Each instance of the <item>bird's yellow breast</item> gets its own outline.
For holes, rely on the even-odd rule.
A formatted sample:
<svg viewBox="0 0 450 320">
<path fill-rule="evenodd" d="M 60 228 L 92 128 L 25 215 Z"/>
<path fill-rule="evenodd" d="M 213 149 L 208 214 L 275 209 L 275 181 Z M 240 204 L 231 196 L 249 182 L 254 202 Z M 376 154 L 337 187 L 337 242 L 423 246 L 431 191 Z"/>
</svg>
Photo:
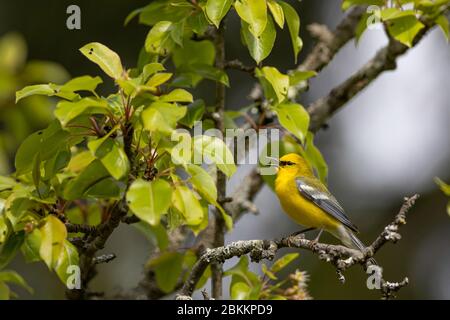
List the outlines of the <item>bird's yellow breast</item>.
<svg viewBox="0 0 450 320">
<path fill-rule="evenodd" d="M 298 190 L 295 181 L 295 177 L 278 175 L 275 184 L 275 190 L 283 209 L 291 219 L 304 226 L 318 228 L 328 230 L 335 230 L 340 224 L 338 221 L 319 207 L 309 200 L 303 197 Z"/>
</svg>

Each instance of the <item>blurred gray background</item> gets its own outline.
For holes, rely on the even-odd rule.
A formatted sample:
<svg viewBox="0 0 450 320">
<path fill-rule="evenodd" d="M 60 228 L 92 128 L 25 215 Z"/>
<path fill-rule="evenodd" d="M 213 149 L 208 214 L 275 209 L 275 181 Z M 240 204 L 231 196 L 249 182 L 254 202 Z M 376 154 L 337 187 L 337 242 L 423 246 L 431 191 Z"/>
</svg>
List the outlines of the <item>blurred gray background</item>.
<svg viewBox="0 0 450 320">
<path fill-rule="evenodd" d="M 450 220 L 445 211 L 447 200 L 434 183 L 432 178 L 437 176 L 448 182 L 450 178 L 450 90 L 450 48 L 439 29 L 428 34 L 418 46 L 399 59 L 397 70 L 383 74 L 368 88 L 354 99 L 329 121 L 329 129 L 316 134 L 316 143 L 324 155 L 329 167 L 329 186 L 360 230 L 362 240 L 370 243 L 397 212 L 404 196 L 419 192 L 422 196 L 410 214 L 407 225 L 402 231 L 403 239 L 396 245 L 387 244 L 377 257 L 388 280 L 401 280 L 404 275 L 409 277 L 410 285 L 399 293 L 401 299 L 450 299 Z M 60 1 L 12 1 L 0 0 L 0 37 L 9 31 L 17 31 L 25 37 L 28 47 L 28 59 L 43 59 L 58 62 L 68 70 L 72 76 L 101 74 L 100 70 L 78 53 L 78 48 L 91 41 L 101 42 L 118 52 L 126 66 L 133 66 L 149 28 L 134 21 L 127 27 L 122 27 L 126 15 L 134 9 L 146 5 L 149 1 Z M 108 243 L 105 252 L 113 252 L 119 257 L 108 264 L 99 266 L 99 276 L 91 283 L 94 290 L 119 291 L 134 287 L 142 276 L 142 268 L 152 249 L 146 238 L 133 227 L 121 226 Z M 348 77 L 376 53 L 387 41 L 384 30 L 367 30 L 357 47 L 353 41 L 346 45 L 324 71 L 311 81 L 310 90 L 300 98 L 304 105 L 328 93 L 330 89 Z M 309 290 L 314 299 L 354 299 L 379 298 L 376 294 L 365 287 L 366 275 L 356 267 L 348 271 L 344 286 L 339 282 L 333 268 L 307 252 L 301 250 L 300 257 L 292 267 L 307 271 L 310 276 Z M 258 216 L 245 215 L 226 240 L 267 239 L 289 234 L 300 229 L 284 215 L 273 192 L 266 186 L 256 199 L 256 205 L 262 210 Z M 298 11 L 302 20 L 301 34 L 305 44 L 299 59 L 300 62 L 313 44 L 306 31 L 306 25 L 313 22 L 323 23 L 333 28 L 343 16 L 338 0 L 305 0 L 301 2 L 290 1 Z M 49 272 L 43 263 L 27 265 L 18 256 L 10 267 L 20 272 L 36 292 L 31 296 L 20 290 L 20 298 L 47 299 L 63 299 L 64 288 L 55 275 Z M 252 78 L 235 71 L 230 71 L 231 88 L 227 97 L 227 108 L 238 109 L 248 104 L 246 97 L 252 86 Z M 278 33 L 274 51 L 264 63 L 285 71 L 294 67 L 288 34 L 286 30 Z M 238 38 L 239 21 L 233 16 L 228 20 L 227 37 L 227 56 L 251 63 L 250 57 Z M 79 4 L 82 14 L 82 31 L 72 31 L 65 29 L 66 9 L 69 4 Z M 251 168 L 244 165 L 231 180 L 230 192 Z M 200 85 L 198 93 L 207 96 L 212 84 Z M 106 82 L 100 91 L 106 94 L 113 84 Z M 325 235 L 321 241 L 335 241 Z M 259 265 L 251 264 L 254 270 L 260 270 Z M 231 260 L 226 265 L 232 265 L 237 261 Z"/>
</svg>

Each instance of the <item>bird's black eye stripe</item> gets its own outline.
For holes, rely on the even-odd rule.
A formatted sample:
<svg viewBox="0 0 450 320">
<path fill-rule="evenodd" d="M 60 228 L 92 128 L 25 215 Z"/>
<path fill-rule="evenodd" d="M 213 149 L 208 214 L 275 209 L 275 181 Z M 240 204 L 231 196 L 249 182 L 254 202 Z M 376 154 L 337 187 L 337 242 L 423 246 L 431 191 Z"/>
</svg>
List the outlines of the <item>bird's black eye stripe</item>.
<svg viewBox="0 0 450 320">
<path fill-rule="evenodd" d="M 280 161 L 280 166 L 290 166 L 296 164 L 290 161 Z"/>
</svg>

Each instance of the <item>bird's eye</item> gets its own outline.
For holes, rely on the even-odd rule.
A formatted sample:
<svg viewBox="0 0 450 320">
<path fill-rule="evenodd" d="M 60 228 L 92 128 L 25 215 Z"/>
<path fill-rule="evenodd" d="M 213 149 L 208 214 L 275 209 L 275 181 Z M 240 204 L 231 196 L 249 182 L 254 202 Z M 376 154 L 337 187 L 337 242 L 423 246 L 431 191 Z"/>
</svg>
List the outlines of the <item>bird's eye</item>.
<svg viewBox="0 0 450 320">
<path fill-rule="evenodd" d="M 280 161 L 280 165 L 281 167 L 294 165 L 296 163 L 294 163 L 290 161 Z"/>
</svg>

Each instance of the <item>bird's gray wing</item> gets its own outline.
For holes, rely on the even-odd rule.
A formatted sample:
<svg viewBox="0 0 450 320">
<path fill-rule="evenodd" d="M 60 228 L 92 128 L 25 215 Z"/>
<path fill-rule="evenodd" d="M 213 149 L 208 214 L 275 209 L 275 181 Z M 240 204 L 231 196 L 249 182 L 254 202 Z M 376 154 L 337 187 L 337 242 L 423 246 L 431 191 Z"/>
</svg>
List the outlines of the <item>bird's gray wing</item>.
<svg viewBox="0 0 450 320">
<path fill-rule="evenodd" d="M 342 207 L 335 198 L 320 181 L 314 178 L 302 177 L 297 177 L 296 182 L 297 188 L 302 196 L 309 200 L 353 231 L 358 233 L 358 228 L 354 225 L 346 215 Z"/>
</svg>

